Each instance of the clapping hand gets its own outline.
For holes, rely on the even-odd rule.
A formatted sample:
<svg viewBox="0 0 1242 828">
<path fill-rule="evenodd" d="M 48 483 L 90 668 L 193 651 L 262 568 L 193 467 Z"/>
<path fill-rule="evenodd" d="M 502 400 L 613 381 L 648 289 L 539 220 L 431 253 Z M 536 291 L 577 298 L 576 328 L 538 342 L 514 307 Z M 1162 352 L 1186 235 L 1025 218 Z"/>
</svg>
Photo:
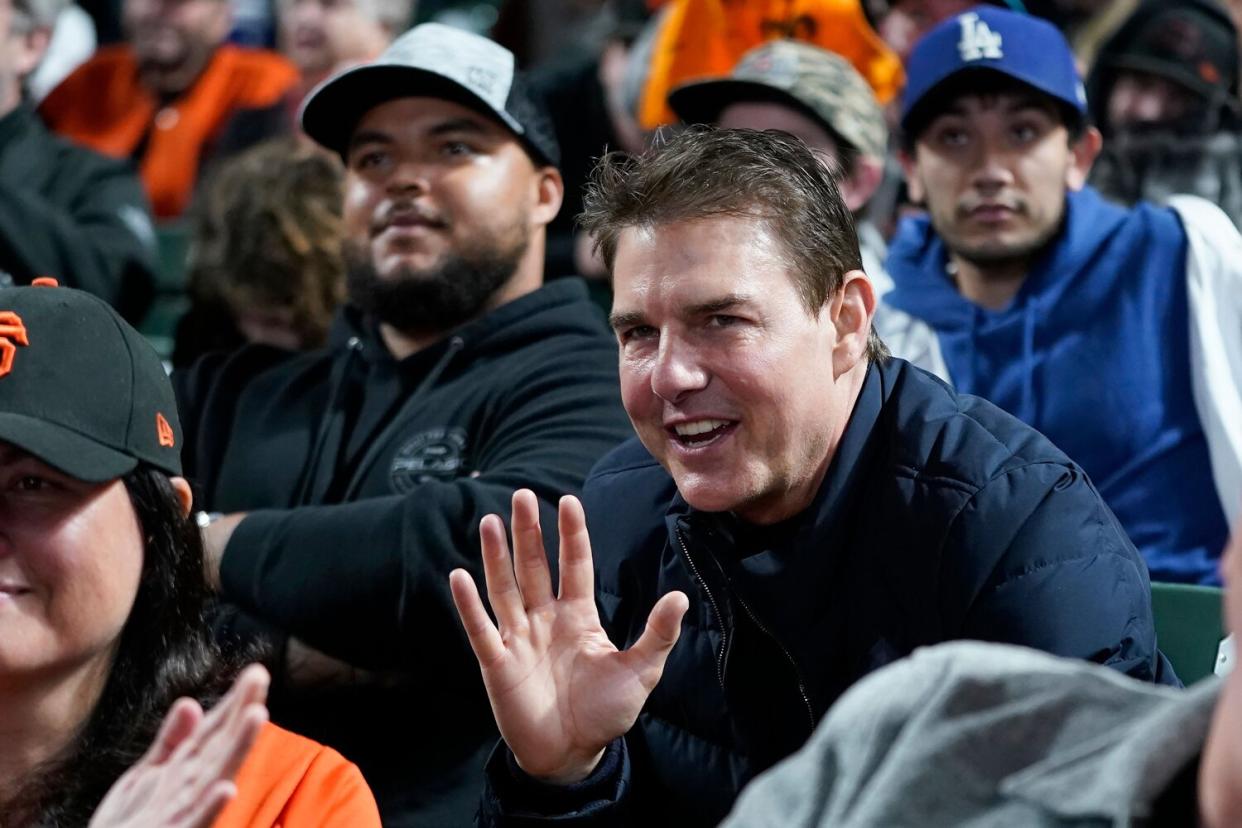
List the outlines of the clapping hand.
<svg viewBox="0 0 1242 828">
<path fill-rule="evenodd" d="M 680 591 L 664 595 L 652 609 L 644 632 L 629 650 L 618 651 L 601 626 L 595 602 L 593 561 L 582 508 L 576 497 L 563 497 L 559 506 L 559 594 L 554 595 L 540 528 L 537 498 L 530 490 L 518 490 L 512 502 L 513 560 L 511 564 L 504 524 L 496 514 L 485 517 L 480 527 L 487 593 L 498 624 L 493 624 L 467 571 L 455 570 L 450 576 L 453 598 L 480 667 L 500 733 L 525 773 L 551 783 L 568 784 L 585 778 L 596 766 L 606 746 L 632 727 L 643 705 L 660 678 L 666 659 L 678 638 L 688 599 Z"/>
<path fill-rule="evenodd" d="M 90 821 L 91 828 L 207 828 L 237 792 L 232 781 L 268 717 L 265 702 L 269 679 L 266 669 L 252 664 L 240 674 L 229 692 L 206 714 L 193 699 L 179 699 L 168 712 L 157 736 L 147 753 L 113 785 Z"/>
</svg>

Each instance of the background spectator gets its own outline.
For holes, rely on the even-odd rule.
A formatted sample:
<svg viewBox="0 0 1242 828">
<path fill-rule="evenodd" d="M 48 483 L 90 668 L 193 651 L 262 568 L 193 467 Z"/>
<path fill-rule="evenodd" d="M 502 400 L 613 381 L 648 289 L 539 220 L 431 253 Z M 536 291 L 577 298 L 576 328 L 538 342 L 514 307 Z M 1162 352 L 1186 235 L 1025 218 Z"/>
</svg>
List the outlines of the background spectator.
<svg viewBox="0 0 1242 828">
<path fill-rule="evenodd" d="M 51 276 L 69 285 L 90 291 L 115 305 L 128 319 L 136 321 L 150 304 L 155 241 L 154 232 L 139 182 L 126 164 L 101 156 L 50 134 L 23 98 L 23 82 L 42 59 L 55 17 L 55 3 L 0 0 L 0 284 L 26 284 L 40 276 Z"/>
<path fill-rule="evenodd" d="M 94 24 L 89 15 L 79 6 L 72 2 L 38 0 L 34 5 L 45 4 L 50 5 L 49 12 L 55 14 L 51 37 L 45 55 L 36 70 L 27 78 L 27 90 L 33 102 L 38 102 L 75 69 L 92 56 L 97 46 Z"/>
<path fill-rule="evenodd" d="M 858 0 L 744 0 L 726 3 L 721 0 L 672 0 L 656 21 L 651 53 L 646 59 L 646 76 L 637 110 L 640 124 L 649 129 L 677 120 L 667 104 L 668 91 L 689 80 L 726 75 L 747 51 L 770 40 L 793 39 L 808 42 L 847 58 L 872 87 L 881 103 L 887 104 L 902 86 L 904 76 L 899 57 L 883 42 L 869 23 Z"/>
<path fill-rule="evenodd" d="M 229 0 L 124 0 L 124 20 L 128 43 L 103 48 L 47 96 L 39 111 L 53 130 L 109 155 L 136 160 L 157 218 L 178 217 L 188 206 L 198 179 L 210 163 L 287 127 L 288 97 L 296 87 L 297 70 L 277 54 L 225 44 L 230 20 Z"/>
<path fill-rule="evenodd" d="M 331 318 L 345 295 L 341 208 L 343 173 L 338 159 L 292 136 L 267 141 L 223 162 L 207 183 L 194 209 L 193 234 L 189 257 L 189 288 L 192 306 L 178 327 L 174 365 L 185 366 L 207 350 L 232 349 L 248 341 L 293 350 L 307 350 L 325 343 Z"/>
<path fill-rule="evenodd" d="M 624 89 L 633 44 L 649 16 L 643 0 L 613 0 L 602 9 L 599 22 L 604 31 L 601 37 L 581 40 L 564 49 L 558 59 L 531 72 L 531 92 L 542 100 L 553 126 L 562 155 L 561 168 L 566 194 L 560 211 L 548 230 L 547 276 L 579 275 L 597 280 L 605 275 L 601 262 L 592 255 L 590 241 L 577 231 L 575 220 L 582 207 L 582 193 L 596 159 L 610 149 L 640 152 L 646 141 L 645 133 L 638 125 Z M 590 287 L 605 308 L 609 305 L 607 287 L 596 280 Z"/>
<path fill-rule="evenodd" d="M 793 41 L 778 41 L 755 48 L 746 54 L 728 77 L 695 81 L 674 88 L 669 96 L 669 106 L 686 123 L 713 123 L 723 128 L 776 129 L 793 134 L 813 149 L 840 175 L 839 185 L 844 202 L 855 218 L 865 270 L 881 294 L 891 286 L 882 266 L 886 250 L 884 239 L 876 228 L 861 217 L 881 181 L 888 138 L 883 112 L 870 87 L 844 58 L 812 45 Z"/>
<path fill-rule="evenodd" d="M 1237 224 L 1242 218 L 1242 124 L 1238 94 L 1238 35 L 1228 14 L 1213 0 L 1155 0 L 1140 7 L 1101 49 L 1087 85 L 1092 118 L 1105 137 L 1104 149 L 1092 172 L 1091 182 L 1106 195 L 1131 204 L 1143 199 L 1161 202 L 1176 194 L 1196 194 L 1218 204 Z"/>
<path fill-rule="evenodd" d="M 593 463 L 629 433 L 618 399 L 615 345 L 578 279 L 543 284 L 545 228 L 562 203 L 556 141 L 507 50 L 484 38 L 434 23 L 402 34 L 376 62 L 351 68 L 319 88 L 302 110 L 305 133 L 345 160 L 344 234 L 348 297 L 325 348 L 291 357 L 261 347 L 205 358 L 177 379 L 186 416 L 187 466 L 209 509 L 227 513 L 206 527 L 211 575 L 225 599 L 264 623 L 266 637 L 289 644 L 278 667 L 284 692 L 272 698 L 274 720 L 328 743 L 359 764 L 378 797 L 386 825 L 469 825 L 477 807 L 482 765 L 495 744 L 496 732 L 467 644 L 454 625 L 446 574 L 459 565 L 478 572 L 478 520 L 507 504 L 515 487 L 537 487 L 550 514 L 561 491 L 577 491 Z"/>
<path fill-rule="evenodd" d="M 907 219 L 891 244 L 887 266 L 896 286 L 883 300 L 911 316 L 910 330 L 927 334 L 932 366 L 960 389 L 990 400 L 1041 431 L 1085 468 L 1159 580 L 1214 583 L 1229 522 L 1242 502 L 1242 443 L 1237 430 L 1242 390 L 1242 238 L 1219 208 L 1199 198 L 1183 197 L 1170 209 L 1144 204 L 1130 211 L 1108 203 L 1084 183 L 1102 140 L 1086 122 L 1086 100 L 1068 43 L 1047 21 L 990 7 L 981 7 L 940 24 L 915 47 L 903 104 L 904 160 L 912 196 L 926 204 L 930 216 Z"/>
<path fill-rule="evenodd" d="M 315 86 L 334 72 L 377 57 L 396 36 L 412 24 L 417 0 L 276 0 L 278 19 L 278 43 L 280 50 L 297 68 L 301 75 L 299 101 Z"/>
</svg>

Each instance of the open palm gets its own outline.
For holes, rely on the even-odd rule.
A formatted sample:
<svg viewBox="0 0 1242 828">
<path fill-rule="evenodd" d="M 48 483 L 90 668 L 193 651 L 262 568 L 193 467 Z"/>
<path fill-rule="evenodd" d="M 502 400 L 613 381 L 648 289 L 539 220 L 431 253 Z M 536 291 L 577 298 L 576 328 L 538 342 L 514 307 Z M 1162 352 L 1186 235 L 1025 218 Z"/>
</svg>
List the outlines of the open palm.
<svg viewBox="0 0 1242 828">
<path fill-rule="evenodd" d="M 480 526 L 487 594 L 499 626 L 493 624 L 468 573 L 458 569 L 450 575 L 453 596 L 481 670 L 500 732 L 520 765 L 528 774 L 551 782 L 568 783 L 586 777 L 596 765 L 606 745 L 628 731 L 660 677 L 668 655 L 676 642 L 688 601 L 682 593 L 665 594 L 651 611 L 645 631 L 629 650 L 620 651 L 609 640 L 600 623 L 594 597 L 594 573 L 589 539 L 581 506 L 574 497 L 562 498 L 559 509 L 559 595 L 554 595 L 543 545 L 536 496 L 527 489 L 514 494 L 512 516 L 514 556 L 511 561 L 502 520 L 491 514 Z"/>
</svg>

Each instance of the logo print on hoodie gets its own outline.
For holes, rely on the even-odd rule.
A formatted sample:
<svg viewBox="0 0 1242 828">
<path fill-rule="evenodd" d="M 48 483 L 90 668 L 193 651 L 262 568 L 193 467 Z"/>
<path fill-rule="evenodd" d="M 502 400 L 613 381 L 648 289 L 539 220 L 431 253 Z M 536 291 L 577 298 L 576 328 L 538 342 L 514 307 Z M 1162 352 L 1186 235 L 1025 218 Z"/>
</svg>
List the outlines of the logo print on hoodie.
<svg viewBox="0 0 1242 828">
<path fill-rule="evenodd" d="M 397 493 L 404 493 L 429 480 L 448 480 L 459 476 L 463 465 L 467 434 L 462 428 L 438 428 L 422 432 L 405 442 L 395 454 L 390 469 L 390 479 L 393 490 Z"/>
</svg>

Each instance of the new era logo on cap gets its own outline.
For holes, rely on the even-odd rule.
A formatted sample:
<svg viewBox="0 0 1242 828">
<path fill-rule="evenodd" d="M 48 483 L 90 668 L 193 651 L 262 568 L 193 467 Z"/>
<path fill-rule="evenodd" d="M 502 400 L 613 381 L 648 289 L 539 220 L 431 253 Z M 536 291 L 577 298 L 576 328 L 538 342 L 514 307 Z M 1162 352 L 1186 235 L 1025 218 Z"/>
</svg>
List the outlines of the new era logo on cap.
<svg viewBox="0 0 1242 828">
<path fill-rule="evenodd" d="M 973 11 L 960 15 L 961 38 L 957 45 L 963 61 L 970 62 L 986 59 L 999 60 L 1005 57 L 1002 50 L 1003 40 L 1001 35 L 995 32 Z"/>
<path fill-rule="evenodd" d="M 0 311 L 0 378 L 11 372 L 18 345 L 25 346 L 29 345 L 28 333 L 20 317 L 12 311 Z"/>
</svg>

